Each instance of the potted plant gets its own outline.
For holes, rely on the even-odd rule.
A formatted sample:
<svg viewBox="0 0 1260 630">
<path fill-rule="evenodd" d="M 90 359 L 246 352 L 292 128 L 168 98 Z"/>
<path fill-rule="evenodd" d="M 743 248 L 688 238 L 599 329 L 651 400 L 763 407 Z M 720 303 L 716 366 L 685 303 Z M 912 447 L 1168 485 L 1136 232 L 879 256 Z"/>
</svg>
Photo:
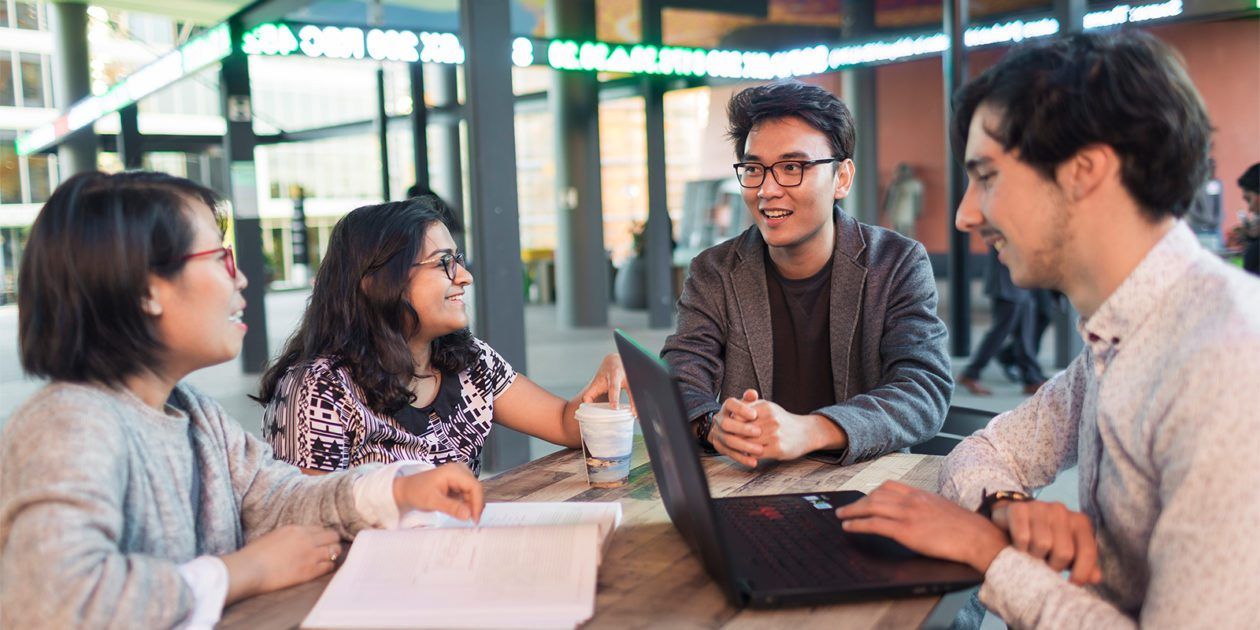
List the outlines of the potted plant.
<svg viewBox="0 0 1260 630">
<path fill-rule="evenodd" d="M 645 231 L 647 222 L 634 222 L 632 229 L 632 253 L 617 271 L 614 282 L 614 297 L 617 304 L 622 307 L 628 309 L 642 310 L 647 308 L 646 283 L 646 261 L 643 256 L 646 239 Z"/>
</svg>

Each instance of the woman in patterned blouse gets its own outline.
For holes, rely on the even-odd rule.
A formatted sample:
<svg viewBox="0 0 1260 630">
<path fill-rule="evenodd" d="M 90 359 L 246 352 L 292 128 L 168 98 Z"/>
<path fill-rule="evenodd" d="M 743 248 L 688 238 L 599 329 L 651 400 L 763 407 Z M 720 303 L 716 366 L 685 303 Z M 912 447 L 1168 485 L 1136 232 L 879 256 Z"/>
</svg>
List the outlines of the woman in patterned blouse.
<svg viewBox="0 0 1260 630">
<path fill-rule="evenodd" d="M 626 380 L 615 355 L 605 358 L 592 382 L 572 400 L 566 402 L 516 372 L 495 350 L 470 334 L 463 296 L 473 279 L 443 220 L 445 209 L 434 195 L 424 195 L 409 200 L 362 207 L 351 212 L 335 226 L 301 325 L 264 376 L 258 400 L 266 406 L 262 431 L 278 457 L 315 474 L 367 463 L 418 460 L 436 464 L 461 461 L 478 473 L 484 443 L 493 419 L 510 428 L 564 446 L 578 448 L 581 440 L 574 414 L 578 405 L 610 394 L 617 397 Z"/>
</svg>

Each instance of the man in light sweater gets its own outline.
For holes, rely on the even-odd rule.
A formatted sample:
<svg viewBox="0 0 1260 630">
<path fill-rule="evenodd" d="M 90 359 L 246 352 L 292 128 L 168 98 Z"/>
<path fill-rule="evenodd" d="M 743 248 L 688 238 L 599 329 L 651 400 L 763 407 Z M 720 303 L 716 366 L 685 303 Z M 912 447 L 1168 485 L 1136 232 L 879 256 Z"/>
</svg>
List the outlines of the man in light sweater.
<svg viewBox="0 0 1260 630">
<path fill-rule="evenodd" d="M 1172 51 L 1150 35 L 1079 35 L 1015 51 L 959 91 L 952 128 L 955 150 L 962 150 L 971 181 L 955 218 L 959 229 L 981 233 L 1020 286 L 1060 289 L 1083 315 L 1078 327 L 1087 344 L 1078 358 L 1025 403 L 962 442 L 945 460 L 940 496 L 889 482 L 863 500 L 837 511 L 848 531 L 883 534 L 927 555 L 968 563 L 986 574 L 979 600 L 1014 627 L 1254 627 L 1260 613 L 1260 419 L 1253 396 L 1260 385 L 1260 283 L 1203 250 L 1181 217 L 1205 177 L 1211 128 L 1204 105 Z M 1071 466 L 1079 466 L 1081 513 L 1029 496 Z"/>
</svg>

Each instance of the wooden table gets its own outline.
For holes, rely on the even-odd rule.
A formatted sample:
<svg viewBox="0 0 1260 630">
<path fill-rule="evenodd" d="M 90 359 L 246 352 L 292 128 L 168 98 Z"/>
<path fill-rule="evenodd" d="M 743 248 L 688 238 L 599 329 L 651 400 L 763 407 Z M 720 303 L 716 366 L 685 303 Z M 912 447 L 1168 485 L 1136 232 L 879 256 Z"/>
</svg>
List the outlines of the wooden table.
<svg viewBox="0 0 1260 630">
<path fill-rule="evenodd" d="M 757 610 L 732 608 L 667 518 L 641 440 L 637 438 L 629 484 L 617 489 L 592 489 L 587 484 L 579 451 L 562 451 L 485 480 L 487 501 L 620 501 L 624 517 L 600 568 L 595 615 L 584 627 L 595 628 L 665 627 L 718 628 L 908 628 L 946 624 L 969 595 L 956 593 L 945 597 L 931 596 L 804 608 Z M 869 491 L 888 478 L 935 491 L 941 458 L 927 455 L 891 454 L 877 461 L 842 467 L 810 461 L 781 464 L 759 473 L 749 472 L 722 456 L 703 459 L 713 497 L 848 489 Z M 240 602 L 226 610 L 219 628 L 296 628 L 319 597 L 331 576 Z"/>
</svg>

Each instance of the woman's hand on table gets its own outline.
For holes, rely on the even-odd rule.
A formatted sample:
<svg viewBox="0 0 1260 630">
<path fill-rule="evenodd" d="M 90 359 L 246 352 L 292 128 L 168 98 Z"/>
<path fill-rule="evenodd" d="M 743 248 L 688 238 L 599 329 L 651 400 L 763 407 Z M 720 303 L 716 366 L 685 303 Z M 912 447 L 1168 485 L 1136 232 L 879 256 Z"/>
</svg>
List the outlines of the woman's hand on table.
<svg viewBox="0 0 1260 630">
<path fill-rule="evenodd" d="M 228 571 L 229 583 L 226 603 L 230 604 L 245 598 L 282 589 L 311 580 L 331 571 L 341 553 L 340 536 L 333 530 L 315 526 L 291 525 L 276 529 L 247 544 L 239 550 L 221 557 Z"/>
<path fill-rule="evenodd" d="M 463 463 L 443 464 L 432 470 L 395 478 L 393 485 L 393 494 L 400 511 L 411 509 L 426 511 L 440 511 L 458 519 L 479 522 L 484 506 L 484 497 L 481 483 Z"/>
</svg>

